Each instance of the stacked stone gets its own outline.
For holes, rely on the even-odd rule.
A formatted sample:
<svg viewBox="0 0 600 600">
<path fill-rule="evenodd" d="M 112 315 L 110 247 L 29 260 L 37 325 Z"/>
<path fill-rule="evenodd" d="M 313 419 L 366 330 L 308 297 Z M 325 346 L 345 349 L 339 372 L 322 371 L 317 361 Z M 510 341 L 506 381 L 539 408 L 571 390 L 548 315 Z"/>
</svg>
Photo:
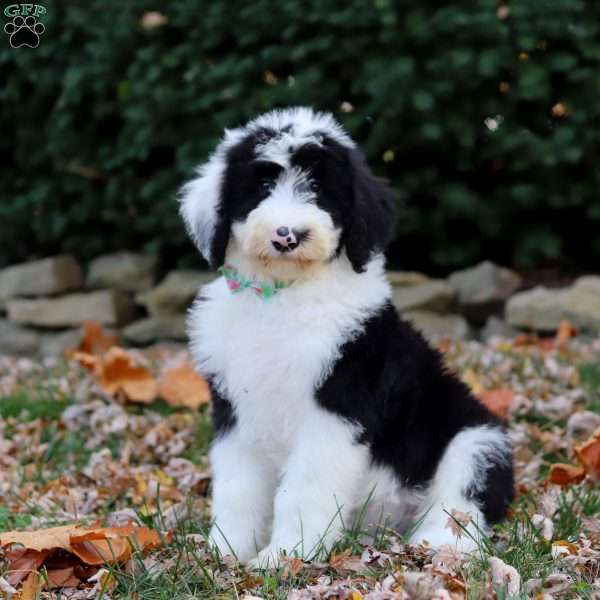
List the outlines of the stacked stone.
<svg viewBox="0 0 600 600">
<path fill-rule="evenodd" d="M 78 345 L 81 338 L 81 325 L 86 321 L 98 321 L 109 329 L 118 331 L 124 343 L 139 346 L 165 342 L 183 344 L 186 339 L 186 314 L 200 287 L 216 277 L 207 271 L 183 270 L 171 271 L 157 283 L 157 265 L 154 258 L 128 251 L 99 257 L 90 264 L 85 278 L 82 268 L 72 256 L 62 255 L 0 269 L 0 354 L 36 357 L 57 356 Z M 471 338 L 512 337 L 521 331 L 553 332 L 562 320 L 569 320 L 581 333 L 600 334 L 600 276 L 587 276 L 576 280 L 571 286 L 558 289 L 537 288 L 519 292 L 523 282 L 517 273 L 488 261 L 470 268 L 453 273 L 446 279 L 433 279 L 422 273 L 398 271 L 388 272 L 393 291 L 393 300 L 402 317 L 410 321 L 432 341 L 442 338 L 465 339 Z"/>
<path fill-rule="evenodd" d="M 199 286 L 212 278 L 210 274 L 199 271 L 172 271 L 156 288 L 156 259 L 127 251 L 99 257 L 90 264 L 85 278 L 81 267 L 73 256 L 62 255 L 0 269 L 0 354 L 34 357 L 58 356 L 78 345 L 81 339 L 83 322 L 97 321 L 110 330 L 121 330 L 122 337 L 133 344 L 142 345 L 161 340 L 185 341 L 185 312 L 193 300 Z"/>
</svg>

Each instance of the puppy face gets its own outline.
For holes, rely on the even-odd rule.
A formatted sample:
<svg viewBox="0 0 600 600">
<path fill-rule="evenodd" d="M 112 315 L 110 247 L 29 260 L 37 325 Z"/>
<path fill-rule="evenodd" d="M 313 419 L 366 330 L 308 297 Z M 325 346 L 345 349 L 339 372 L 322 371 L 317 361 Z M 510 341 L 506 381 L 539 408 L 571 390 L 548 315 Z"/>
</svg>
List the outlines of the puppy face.
<svg viewBox="0 0 600 600">
<path fill-rule="evenodd" d="M 393 221 L 393 196 L 384 184 L 372 176 L 353 142 L 331 116 L 305 109 L 269 112 L 245 127 L 228 132 L 208 163 L 199 169 L 199 177 L 182 188 L 181 210 L 189 231 L 207 260 L 216 268 L 226 260 L 236 263 L 243 262 L 246 269 L 277 277 L 294 276 L 328 264 L 345 253 L 356 271 L 362 271 L 372 254 L 383 249 L 389 240 Z"/>
</svg>

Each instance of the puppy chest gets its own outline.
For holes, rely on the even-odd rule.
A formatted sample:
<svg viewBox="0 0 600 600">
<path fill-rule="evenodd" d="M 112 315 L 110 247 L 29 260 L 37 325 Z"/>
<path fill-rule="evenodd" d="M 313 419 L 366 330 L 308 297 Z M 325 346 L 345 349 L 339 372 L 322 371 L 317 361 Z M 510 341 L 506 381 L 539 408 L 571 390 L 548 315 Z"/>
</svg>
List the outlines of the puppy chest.
<svg viewBox="0 0 600 600">
<path fill-rule="evenodd" d="M 219 349 L 215 349 L 213 360 L 216 369 L 231 400 L 241 409 L 247 405 L 250 410 L 292 411 L 312 397 L 315 383 L 320 376 L 325 358 L 320 350 L 314 347 L 314 332 L 282 323 L 255 324 L 249 323 L 224 333 L 223 339 L 229 339 Z"/>
<path fill-rule="evenodd" d="M 278 310 L 278 305 L 253 307 L 251 303 L 240 303 L 232 308 L 227 302 L 217 306 L 207 306 L 197 318 L 191 332 L 197 361 L 205 373 L 214 376 L 222 391 L 233 405 L 241 430 L 258 437 L 288 437 L 316 406 L 313 395 L 316 385 L 334 361 L 339 341 L 332 324 L 318 318 L 304 319 L 292 310 Z"/>
</svg>

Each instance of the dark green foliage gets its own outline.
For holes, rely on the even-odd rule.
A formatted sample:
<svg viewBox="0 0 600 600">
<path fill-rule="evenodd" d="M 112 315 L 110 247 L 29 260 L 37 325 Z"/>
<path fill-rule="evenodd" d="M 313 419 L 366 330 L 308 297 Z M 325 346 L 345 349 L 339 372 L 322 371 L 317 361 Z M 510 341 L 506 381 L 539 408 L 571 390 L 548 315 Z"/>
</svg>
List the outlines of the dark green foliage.
<svg viewBox="0 0 600 600">
<path fill-rule="evenodd" d="M 0 153 L 2 157 L 0 219 L 0 263 L 7 263 L 59 251 L 71 251 L 84 258 L 116 248 L 131 247 L 159 254 L 168 264 L 197 261 L 176 212 L 175 191 L 213 147 L 222 131 L 277 105 L 304 104 L 333 111 L 365 149 L 375 170 L 390 177 L 405 199 L 392 259 L 402 266 L 446 270 L 486 257 L 523 266 L 554 262 L 580 267 L 597 265 L 600 258 L 600 175 L 598 150 L 600 138 L 600 3 L 589 0 L 508 0 L 508 18 L 496 0 L 450 3 L 382 0 L 213 2 L 192 0 L 164 3 L 116 0 L 45 1 L 48 12 L 41 18 L 47 27 L 39 47 L 12 49 L 4 38 L 0 52 Z M 145 30 L 140 21 L 144 12 L 158 8 L 168 17 L 167 25 Z M 484 124 L 498 115 L 503 119 L 495 131 Z M 341 103 L 351 103 L 353 112 L 343 112 Z"/>
</svg>

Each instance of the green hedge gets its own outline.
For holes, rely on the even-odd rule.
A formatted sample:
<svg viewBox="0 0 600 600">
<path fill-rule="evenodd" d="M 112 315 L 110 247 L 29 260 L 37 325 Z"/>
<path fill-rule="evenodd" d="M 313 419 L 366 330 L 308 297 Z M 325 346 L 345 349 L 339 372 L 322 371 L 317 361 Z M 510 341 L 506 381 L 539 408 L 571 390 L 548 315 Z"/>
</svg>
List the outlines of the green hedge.
<svg viewBox="0 0 600 600">
<path fill-rule="evenodd" d="M 191 0 L 164 2 L 102 0 L 39 2 L 48 9 L 42 20 L 47 25 L 38 48 L 11 48 L 5 35 L 0 52 L 0 152 L 2 156 L 0 219 L 0 262 L 8 263 L 59 251 L 70 251 L 85 259 L 102 252 L 127 247 L 158 253 L 168 265 L 198 262 L 176 213 L 174 192 L 213 147 L 224 127 L 232 127 L 272 107 L 303 103 L 334 112 L 365 149 L 375 170 L 390 177 L 404 198 L 397 239 L 391 251 L 392 262 L 407 267 L 445 271 L 486 257 L 523 267 L 557 262 L 568 267 L 582 268 L 600 264 L 600 166 L 600 3 L 589 0 L 479 0 L 445 3 L 429 0 L 353 0 L 218 2 Z M 159 7 L 168 22 L 153 28 L 143 27 L 142 15 Z"/>
</svg>

